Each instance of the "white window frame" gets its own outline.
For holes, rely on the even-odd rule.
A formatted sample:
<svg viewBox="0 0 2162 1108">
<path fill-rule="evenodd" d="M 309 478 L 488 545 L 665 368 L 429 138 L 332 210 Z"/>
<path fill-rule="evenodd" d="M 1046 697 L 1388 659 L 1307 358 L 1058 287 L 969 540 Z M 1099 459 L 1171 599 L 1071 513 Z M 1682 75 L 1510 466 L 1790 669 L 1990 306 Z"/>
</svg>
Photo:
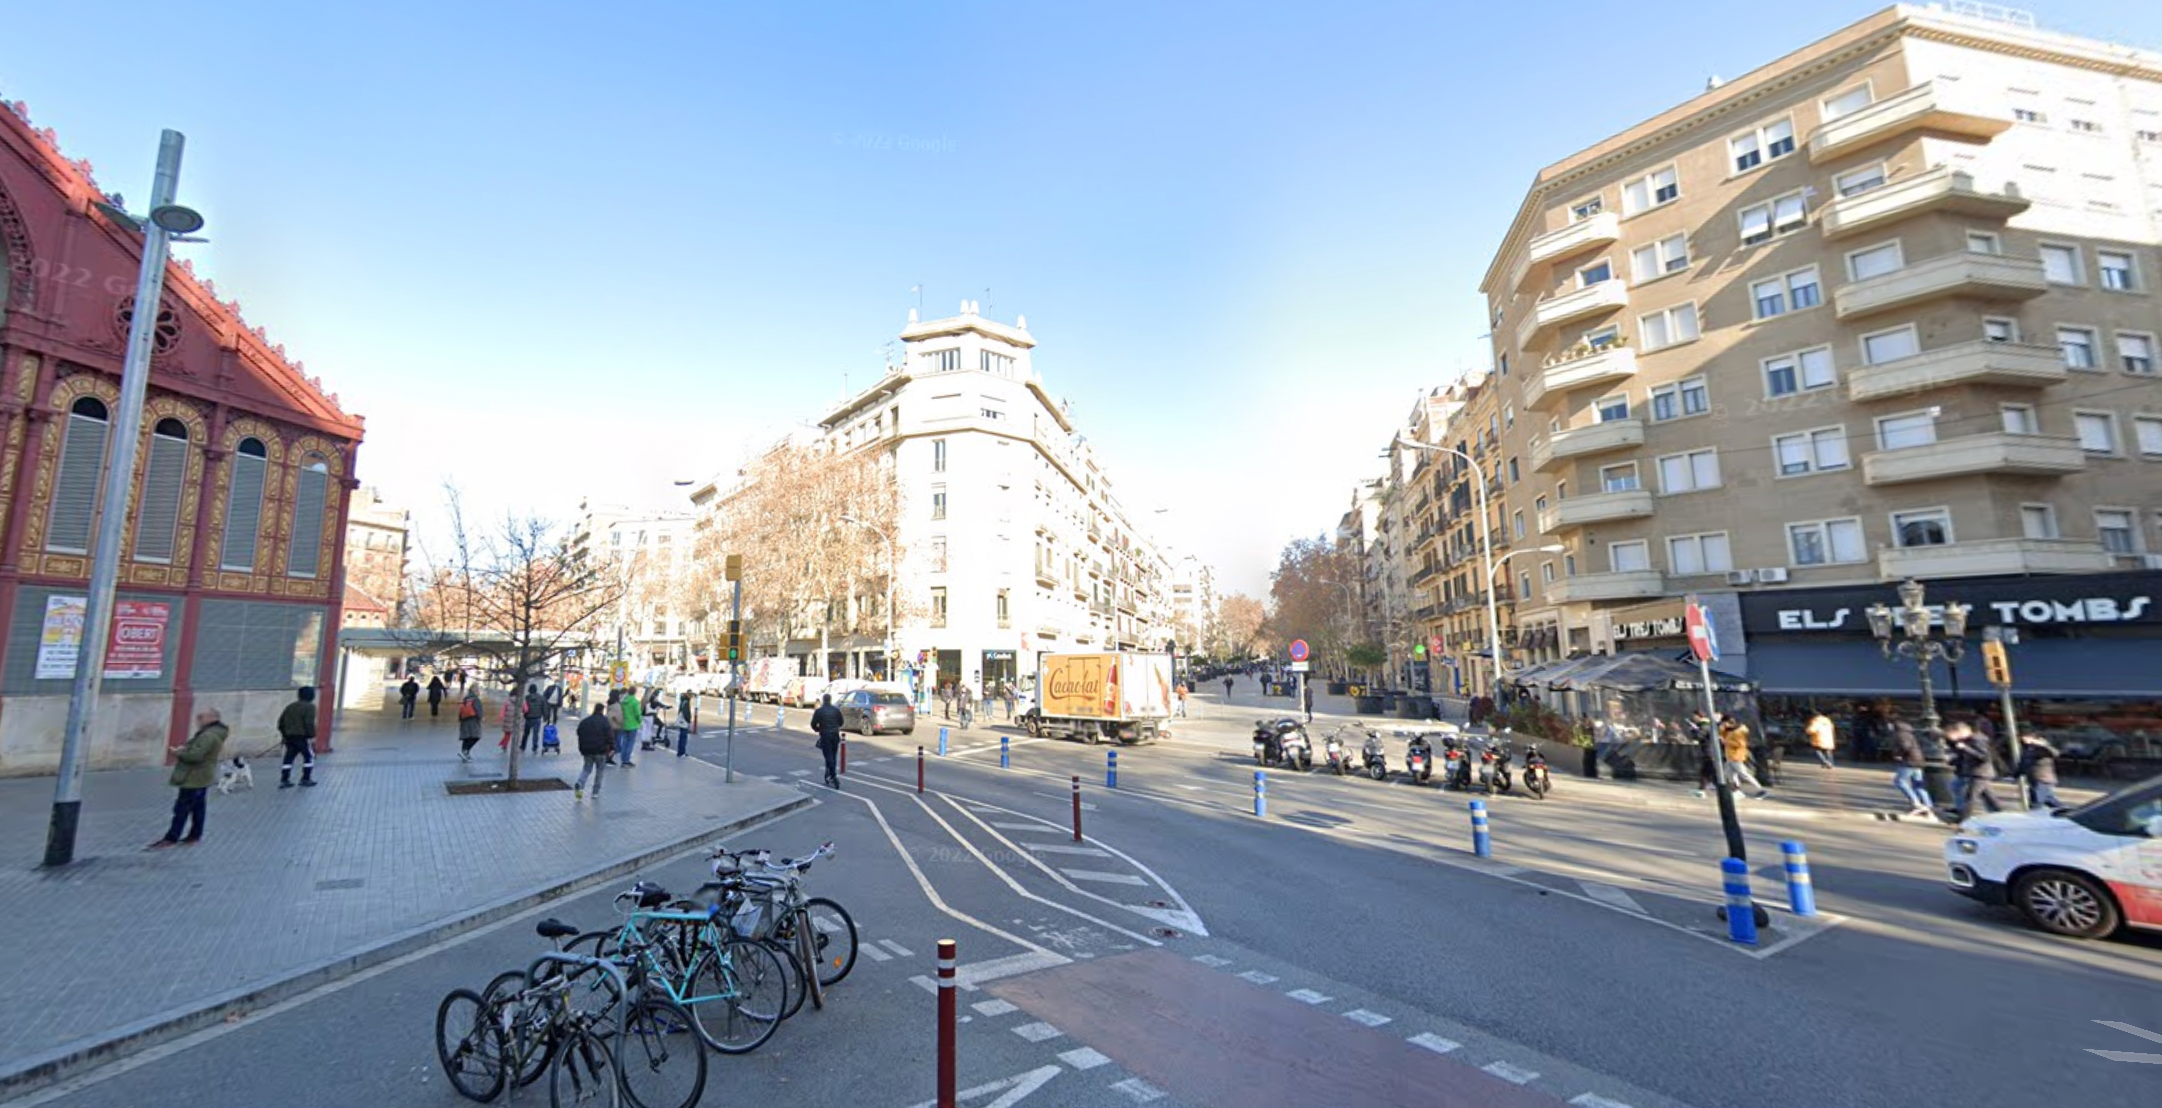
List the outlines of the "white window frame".
<svg viewBox="0 0 2162 1108">
<path fill-rule="evenodd" d="M 1867 333 L 1858 337 L 1857 342 L 1862 364 L 1870 366 L 1889 364 L 1917 356 L 1922 352 L 1919 337 L 1918 327 L 1912 323 Z M 1905 333 L 1912 341 L 1913 351 L 1900 357 L 1879 362 L 1870 357 L 1870 340 Z"/>
<path fill-rule="evenodd" d="M 1588 288 L 1615 279 L 1615 273 L 1611 257 L 1602 257 L 1576 269 L 1574 288 L 1580 289 Z M 1602 268 L 1606 269 L 1606 275 L 1596 280 L 1587 280 L 1587 274 Z"/>
<path fill-rule="evenodd" d="M 1760 360 L 1760 374 L 1767 399 L 1774 399 L 1832 388 L 1838 384 L 1838 373 L 1832 347 L 1825 345 L 1776 355 Z M 1773 373 L 1775 363 L 1791 363 L 1790 370 L 1796 386 L 1791 390 L 1779 391 L 1775 388 Z M 1813 382 L 1805 371 L 1805 359 L 1817 354 L 1822 354 L 1822 361 L 1827 374 L 1823 379 Z"/>
<path fill-rule="evenodd" d="M 1523 509 L 1517 509 L 1512 514 L 1512 538 L 1520 540 L 1526 536 L 1526 519 Z"/>
<path fill-rule="evenodd" d="M 1859 85 L 1819 100 L 1819 114 L 1821 122 L 1830 122 L 1866 109 L 1874 104 L 1873 82 L 1865 81 Z M 1858 92 L 1864 100 L 1858 106 L 1841 109 L 1835 107 L 1839 102 L 1854 97 Z"/>
<path fill-rule="evenodd" d="M 1640 346 L 1646 351 L 1662 350 L 1696 341 L 1702 336 L 1702 318 L 1694 300 L 1685 303 L 1674 305 L 1656 312 L 1647 313 L 1639 317 Z M 1668 342 L 1655 343 L 1650 340 L 1650 320 L 1661 319 L 1667 332 Z M 1673 337 L 1677 332 L 1674 321 L 1686 317 L 1691 323 L 1689 337 L 1677 339 Z"/>
<path fill-rule="evenodd" d="M 2137 253 L 2129 249 L 2103 249 L 2098 247 L 2095 252 L 2097 268 L 2096 281 L 2098 288 L 2108 292 L 2135 294 L 2143 291 L 2143 283 L 2139 270 Z M 2111 284 L 2112 268 L 2105 264 L 2105 259 L 2120 258 L 2125 262 L 2122 271 L 2126 284 Z"/>
<path fill-rule="evenodd" d="M 1654 460 L 1660 487 L 1659 496 L 1674 496 L 1723 488 L 1723 478 L 1716 447 L 1702 447 L 1659 456 Z M 1677 459 L 1683 460 L 1689 479 L 1689 486 L 1680 488 L 1669 487 L 1666 462 Z M 1708 455 L 1712 478 L 1707 482 L 1699 482 L 1698 459 Z"/>
<path fill-rule="evenodd" d="M 1596 422 L 1600 423 L 1622 421 L 1631 418 L 1631 406 L 1628 396 L 1624 393 L 1605 396 L 1593 402 L 1592 409 Z M 1620 414 L 1609 417 L 1608 413 L 1616 408 L 1617 401 Z"/>
<path fill-rule="evenodd" d="M 1939 412 L 1934 407 L 1887 414 L 1873 418 L 1873 431 L 1878 451 L 1891 451 L 1903 449 L 1912 449 L 1935 444 L 1940 441 L 1937 430 Z M 1926 421 L 1929 436 L 1927 441 L 1895 446 L 1888 443 L 1885 433 L 1887 424 L 1910 421 L 1918 418 Z"/>
<path fill-rule="evenodd" d="M 1726 530 L 1666 537 L 1665 544 L 1669 573 L 1681 576 L 1699 576 L 1724 573 L 1733 569 L 1731 536 Z M 1676 551 L 1694 546 L 1697 569 L 1684 569 Z M 1717 540 L 1723 551 L 1717 565 L 1708 555 L 1707 540 Z"/>
<path fill-rule="evenodd" d="M 2045 280 L 2049 284 L 2067 287 L 2079 287 L 2086 284 L 2083 258 L 2079 246 L 2075 244 L 2050 242 L 2037 243 L 2037 256 L 2044 262 Z M 2049 275 L 2049 261 L 2053 251 L 2068 256 L 2070 264 L 2070 280 L 2060 280 Z"/>
<path fill-rule="evenodd" d="M 2044 502 L 2030 502 L 2019 505 L 2022 536 L 2026 538 L 2048 540 L 2061 538 L 2062 534 L 2054 505 Z M 2030 526 L 2030 521 L 2039 520 L 2041 527 Z"/>
<path fill-rule="evenodd" d="M 1811 567 L 1865 563 L 1869 559 L 1866 534 L 1861 518 L 1856 516 L 1787 523 L 1785 527 L 1787 554 L 1791 565 Z M 1823 561 L 1806 561 L 1801 558 L 1795 542 L 1795 536 L 1797 531 L 1814 533 L 1819 548 L 1824 554 Z M 1833 539 L 1833 526 L 1842 524 L 1851 525 L 1854 531 L 1855 557 L 1839 558 L 1837 546 Z"/>
<path fill-rule="evenodd" d="M 2113 333 L 2119 370 L 2125 373 L 2140 376 L 2154 376 L 2157 372 L 2157 337 L 2154 332 L 2120 330 Z M 2136 368 L 2130 363 L 2131 356 L 2124 350 L 2124 341 L 2129 337 L 2137 340 L 2145 346 L 2144 366 Z"/>
<path fill-rule="evenodd" d="M 1691 264 L 1687 234 L 1683 232 L 1667 236 L 1631 251 L 1630 256 L 1632 284 L 1639 286 L 1664 277 L 1686 272 Z M 1679 254 L 1671 257 L 1667 248 L 1679 242 Z M 1647 255 L 1651 261 L 1649 267 L 1643 264 Z"/>
<path fill-rule="evenodd" d="M 2141 512 L 2137 509 L 2123 506 L 2097 505 L 2092 510 L 2097 542 L 2112 556 L 2135 557 L 2145 553 L 2146 545 Z M 2129 538 L 2129 549 L 2119 550 L 2110 547 L 2104 537 L 2103 518 L 2105 514 L 2122 515 L 2126 525 L 2124 531 Z"/>
<path fill-rule="evenodd" d="M 2000 403 L 2000 425 L 2004 433 L 2019 435 L 2033 435 L 2041 433 L 2037 410 L 2034 405 L 2023 403 Z"/>
<path fill-rule="evenodd" d="M 1759 246 L 1808 227 L 1808 205 L 1806 192 L 1798 189 L 1744 208 L 1737 213 L 1738 227 L 1742 246 Z M 1764 211 L 1764 225 L 1766 230 L 1762 237 L 1752 238 L 1749 231 L 1751 212 Z M 1790 200 L 1800 205 L 1799 218 L 1791 223 L 1782 224 L 1780 217 L 1781 209 Z"/>
<path fill-rule="evenodd" d="M 1613 542 L 1607 544 L 1610 571 L 1617 573 L 1628 572 L 1640 572 L 1652 569 L 1652 565 L 1648 540 L 1638 539 Z M 1620 554 L 1624 550 L 1637 552 L 1637 564 L 1624 569 Z"/>
<path fill-rule="evenodd" d="M 1555 567 L 1553 561 L 1540 562 L 1541 584 L 1551 584 L 1555 579 Z"/>
<path fill-rule="evenodd" d="M 1933 546 L 1949 546 L 1957 543 L 1950 506 L 1940 506 L 1893 511 L 1888 514 L 1893 546 L 1903 549 L 1915 549 Z M 1920 544 L 1910 547 L 1902 541 L 1902 521 L 1918 521 L 1928 517 L 1941 517 L 1945 542 L 1938 544 Z"/>
<path fill-rule="evenodd" d="M 1798 147 L 1796 127 L 1792 115 L 1770 120 L 1728 139 L 1728 172 L 1730 176 L 1752 172 L 1794 153 Z M 1786 149 L 1774 153 L 1772 148 L 1783 140 Z M 1783 139 L 1770 137 L 1781 127 L 1785 132 Z M 1745 157 L 1756 159 L 1746 165 L 1740 164 Z M 1750 143 L 1745 153 L 1741 144 Z"/>
<path fill-rule="evenodd" d="M 1973 230 L 1965 231 L 1966 243 L 1965 252 L 2000 256 L 2003 252 L 2003 239 L 2000 233 L 1993 231 Z"/>
<path fill-rule="evenodd" d="M 2071 325 L 2058 325 L 2054 331 L 2062 360 L 2067 369 L 2076 372 L 2101 372 L 2100 334 L 2097 328 Z M 2084 348 L 2085 364 L 2075 362 L 2072 352 L 2075 346 Z M 2067 344 L 2067 335 L 2084 337 L 2084 343 Z"/>
<path fill-rule="evenodd" d="M 1670 163 L 1625 182 L 1622 187 L 1624 218 L 1660 208 L 1677 201 L 1680 197 L 1678 163 Z M 1672 183 L 1663 187 L 1672 188 L 1673 194 L 1661 200 L 1658 195 L 1662 186 L 1656 183 L 1661 175 L 1672 176 Z M 1643 185 L 1644 200 L 1640 203 L 1633 198 L 1632 191 L 1638 185 Z"/>
<path fill-rule="evenodd" d="M 1843 424 L 1779 434 L 1772 437 L 1772 458 L 1776 479 L 1792 479 L 1851 469 L 1854 463 Z M 1786 444 L 1794 440 L 1807 453 L 1803 468 L 1789 472 L 1783 451 Z M 1837 462 L 1826 462 L 1823 447 L 1826 442 L 1837 445 Z"/>
<path fill-rule="evenodd" d="M 1600 489 L 1602 493 L 1641 491 L 1643 487 L 1640 468 L 1637 462 L 1632 461 L 1601 466 L 1597 474 Z M 1613 487 L 1609 480 L 1610 471 L 1628 470 L 1627 483 L 1625 487 Z"/>
<path fill-rule="evenodd" d="M 2122 440 L 2118 432 L 2116 413 L 2109 411 L 2074 409 L 2074 434 L 2083 452 L 2097 456 L 2122 456 Z M 2101 448 L 2087 446 L 2084 429 L 2097 419 L 2106 432 L 2107 447 Z"/>
<path fill-rule="evenodd" d="M 1605 212 L 1603 194 L 1595 194 L 1582 198 L 1569 205 L 1568 209 L 1571 223 L 1582 222 Z"/>
<path fill-rule="evenodd" d="M 1654 422 L 1670 422 L 1706 415 L 1711 411 L 1708 390 L 1708 376 L 1700 374 L 1648 389 L 1647 416 Z M 1701 392 L 1704 398 L 1703 409 L 1693 412 L 1686 410 L 1686 395 L 1692 391 Z M 1658 414 L 1661 397 L 1671 397 L 1675 414 L 1663 417 Z"/>
<path fill-rule="evenodd" d="M 2019 321 L 2014 317 L 1986 316 L 1982 319 L 1985 341 L 2011 343 L 2021 342 L 2021 332 Z M 1991 334 L 1989 329 L 1994 325 L 2001 325 L 2006 333 L 2001 338 Z"/>
<path fill-rule="evenodd" d="M 2142 415 L 2132 415 L 2133 426 L 2133 446 L 2140 456 L 2149 460 L 2162 459 L 2162 416 Z"/>
<path fill-rule="evenodd" d="M 1595 351 L 1603 351 L 1621 340 L 1620 324 L 1609 324 L 1604 326 L 1584 332 L 1580 337 L 1580 341 Z"/>
<path fill-rule="evenodd" d="M 1844 266 L 1850 281 L 1863 281 L 1897 272 L 1906 267 L 1902 241 L 1897 238 L 1847 252 L 1844 256 Z M 1857 264 L 1857 260 L 1888 251 L 1893 264 L 1877 272 L 1863 274 Z"/>
<path fill-rule="evenodd" d="M 1841 198 L 1862 194 L 1885 186 L 1889 182 L 1890 168 L 1887 162 L 1879 161 L 1842 172 L 1833 176 L 1833 193 Z M 1850 179 L 1858 179 L 1863 182 L 1858 185 L 1850 184 Z M 1867 180 L 1873 173 L 1874 181 Z"/>
<path fill-rule="evenodd" d="M 1751 282 L 1748 289 L 1754 319 L 1759 321 L 1810 310 L 1823 306 L 1824 301 L 1821 272 L 1817 266 L 1812 265 Z M 1799 303 L 1798 291 L 1804 289 L 1811 290 L 1814 301 L 1806 306 Z M 1768 297 L 1759 290 L 1766 286 L 1777 286 L 1774 294 Z M 1798 281 L 1803 275 L 1811 279 L 1806 282 Z M 1768 299 L 1772 305 L 1767 308 Z"/>
</svg>

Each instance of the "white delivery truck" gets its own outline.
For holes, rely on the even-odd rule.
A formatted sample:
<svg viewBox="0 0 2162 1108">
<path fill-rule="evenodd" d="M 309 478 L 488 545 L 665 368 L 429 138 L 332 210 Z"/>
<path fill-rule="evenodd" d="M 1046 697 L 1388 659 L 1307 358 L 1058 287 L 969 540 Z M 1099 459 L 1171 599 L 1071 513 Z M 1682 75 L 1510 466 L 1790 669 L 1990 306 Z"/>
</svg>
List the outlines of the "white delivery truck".
<svg viewBox="0 0 2162 1108">
<path fill-rule="evenodd" d="M 1174 692 L 1172 658 L 1169 653 L 1129 652 L 1045 653 L 1039 655 L 1035 687 L 1017 705 L 1021 721 L 1031 735 L 1074 738 L 1090 743 L 1109 741 L 1132 743 L 1156 741 L 1172 712 Z"/>
<path fill-rule="evenodd" d="M 798 676 L 796 661 L 790 657 L 765 657 L 748 662 L 748 679 L 746 695 L 752 700 L 769 703 L 778 703 L 791 680 Z"/>
</svg>

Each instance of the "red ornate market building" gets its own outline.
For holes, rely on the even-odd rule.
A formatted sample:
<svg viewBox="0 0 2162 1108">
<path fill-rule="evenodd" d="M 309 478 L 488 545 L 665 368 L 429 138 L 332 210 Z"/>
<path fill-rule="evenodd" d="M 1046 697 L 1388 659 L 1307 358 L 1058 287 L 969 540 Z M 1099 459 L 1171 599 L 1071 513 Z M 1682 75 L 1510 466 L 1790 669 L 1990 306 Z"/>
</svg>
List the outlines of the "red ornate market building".
<svg viewBox="0 0 2162 1108">
<path fill-rule="evenodd" d="M 116 627 L 90 750 L 92 767 L 159 764 L 168 743 L 185 737 L 197 707 L 215 706 L 249 750 L 274 742 L 274 718 L 298 685 L 317 685 L 322 705 L 333 705 L 346 514 L 363 424 L 227 302 L 183 262 L 168 269 L 122 560 Z M 0 496 L 0 775 L 50 773 L 57 765 L 75 654 L 67 618 L 84 596 L 142 243 L 140 232 L 105 211 L 88 163 L 65 159 L 52 132 L 34 129 L 23 104 L 0 106 Z M 319 745 L 328 748 L 333 713 L 325 709 Z"/>
</svg>

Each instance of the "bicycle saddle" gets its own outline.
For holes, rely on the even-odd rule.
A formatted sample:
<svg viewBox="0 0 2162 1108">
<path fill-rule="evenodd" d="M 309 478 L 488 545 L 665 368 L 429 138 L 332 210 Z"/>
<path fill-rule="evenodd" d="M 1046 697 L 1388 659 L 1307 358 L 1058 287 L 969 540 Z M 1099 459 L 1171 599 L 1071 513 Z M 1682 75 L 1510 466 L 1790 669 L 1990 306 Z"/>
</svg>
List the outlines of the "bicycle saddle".
<svg viewBox="0 0 2162 1108">
<path fill-rule="evenodd" d="M 637 897 L 637 903 L 642 908 L 654 908 L 663 905 L 672 898 L 664 887 L 649 881 L 640 881 L 631 890 Z"/>
<path fill-rule="evenodd" d="M 552 940 L 581 934 L 580 929 L 554 918 L 541 920 L 534 929 L 541 938 Z"/>
</svg>

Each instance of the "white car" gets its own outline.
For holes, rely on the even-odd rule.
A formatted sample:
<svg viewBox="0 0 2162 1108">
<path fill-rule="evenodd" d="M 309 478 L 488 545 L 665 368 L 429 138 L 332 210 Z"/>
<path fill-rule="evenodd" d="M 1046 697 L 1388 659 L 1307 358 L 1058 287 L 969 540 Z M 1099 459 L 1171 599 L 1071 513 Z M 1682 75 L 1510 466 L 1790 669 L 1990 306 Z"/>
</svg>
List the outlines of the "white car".
<svg viewBox="0 0 2162 1108">
<path fill-rule="evenodd" d="M 2041 810 L 1971 817 L 1944 846 L 1951 888 L 1985 903 L 2017 907 L 2034 926 L 2053 933 L 2080 938 L 2103 938 L 2122 926 L 2162 932 L 2162 776 L 2120 790 L 2081 807 L 2059 814 Z"/>
</svg>

